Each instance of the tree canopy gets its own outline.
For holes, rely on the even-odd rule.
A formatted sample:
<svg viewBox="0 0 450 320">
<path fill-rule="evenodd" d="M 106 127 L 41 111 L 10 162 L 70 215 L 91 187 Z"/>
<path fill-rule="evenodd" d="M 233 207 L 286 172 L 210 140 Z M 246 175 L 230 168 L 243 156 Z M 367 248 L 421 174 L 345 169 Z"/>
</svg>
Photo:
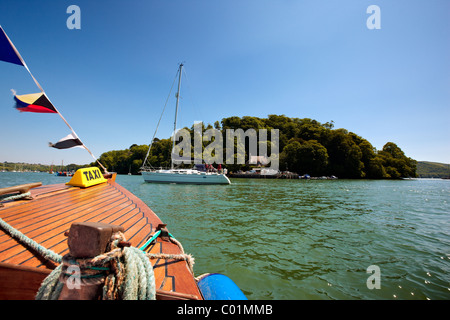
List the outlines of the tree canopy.
<svg viewBox="0 0 450 320">
<path fill-rule="evenodd" d="M 368 178 L 372 179 L 389 178 L 415 177 L 417 162 L 406 156 L 402 150 L 393 142 L 387 142 L 381 150 L 376 150 L 369 141 L 345 129 L 334 129 L 334 122 L 321 123 L 315 120 L 307 118 L 291 118 L 284 115 L 268 115 L 267 119 L 248 116 L 223 118 L 221 122 L 215 121 L 214 129 L 220 130 L 225 141 L 226 129 L 243 130 L 254 129 L 258 133 L 258 129 L 279 129 L 279 160 L 280 170 L 287 170 L 301 174 L 308 174 L 316 176 L 327 175 L 334 175 L 340 178 Z M 111 151 L 102 154 L 99 161 L 110 170 L 120 173 L 127 173 L 138 174 L 148 150 L 148 145 L 137 145 L 133 144 L 128 149 Z M 156 139 L 153 142 L 148 161 L 154 167 L 169 167 L 172 147 L 171 139 Z M 248 164 L 249 154 L 248 144 L 245 148 L 246 164 L 224 164 L 230 171 L 247 170 L 252 166 Z M 193 160 L 194 127 L 186 128 L 190 132 L 192 143 L 192 158 Z M 203 150 L 212 141 L 203 141 L 202 146 Z M 203 132 L 209 128 L 214 127 L 210 125 L 206 126 L 202 125 Z M 270 155 L 270 144 L 267 140 L 268 151 Z M 224 144 L 224 160 L 226 159 Z"/>
</svg>

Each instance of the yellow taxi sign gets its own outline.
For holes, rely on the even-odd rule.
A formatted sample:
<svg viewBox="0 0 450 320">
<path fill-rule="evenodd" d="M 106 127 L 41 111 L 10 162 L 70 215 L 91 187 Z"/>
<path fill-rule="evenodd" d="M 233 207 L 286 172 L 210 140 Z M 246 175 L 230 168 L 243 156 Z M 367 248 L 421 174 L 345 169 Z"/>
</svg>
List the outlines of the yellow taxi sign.
<svg viewBox="0 0 450 320">
<path fill-rule="evenodd" d="M 86 168 L 78 169 L 73 176 L 70 181 L 65 184 L 68 185 L 82 187 L 88 187 L 102 183 L 107 182 L 107 178 L 106 180 L 101 173 L 100 169 L 96 167 L 88 167 L 90 168 Z"/>
</svg>

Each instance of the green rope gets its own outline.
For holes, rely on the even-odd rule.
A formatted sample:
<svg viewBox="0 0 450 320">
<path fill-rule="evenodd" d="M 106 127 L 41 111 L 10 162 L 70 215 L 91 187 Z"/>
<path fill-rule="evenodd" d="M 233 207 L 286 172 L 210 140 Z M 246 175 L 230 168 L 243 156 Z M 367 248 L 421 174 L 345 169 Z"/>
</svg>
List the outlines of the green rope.
<svg viewBox="0 0 450 320">
<path fill-rule="evenodd" d="M 62 268 L 62 264 L 56 268 L 45 278 L 40 287 L 36 296 L 36 300 L 57 300 L 59 296 L 62 289 L 63 285 L 59 280 L 59 278 Z"/>
<path fill-rule="evenodd" d="M 0 218 L 0 227 L 13 238 L 22 243 L 26 245 L 35 251 L 47 260 L 50 260 L 56 263 L 60 263 L 62 261 L 62 257 L 51 250 L 44 247 L 35 241 L 36 240 L 31 239 L 24 234 L 17 230 Z"/>
<path fill-rule="evenodd" d="M 107 267 L 89 267 L 89 269 L 100 271 L 108 271 L 111 269 Z"/>
<path fill-rule="evenodd" d="M 153 241 L 160 235 L 161 231 L 160 230 L 156 232 L 155 233 L 144 245 L 143 245 L 138 249 L 140 250 L 145 250 L 152 241 Z"/>
<path fill-rule="evenodd" d="M 145 251 L 145 250 L 151 243 L 152 242 L 160 235 L 161 231 L 160 229 L 159 231 L 155 232 L 155 234 L 140 247 L 139 250 Z M 168 233 L 169 236 L 175 240 L 176 240 L 171 233 Z"/>
<path fill-rule="evenodd" d="M 147 257 L 151 259 L 173 259 L 179 261 L 186 261 L 187 264 L 192 274 L 194 274 L 193 265 L 194 267 L 194 258 L 189 254 L 185 254 L 184 249 L 180 242 L 176 239 L 174 237 L 171 233 L 168 233 L 171 242 L 175 244 L 180 248 L 181 254 L 175 254 L 155 253 L 157 254 L 151 253 L 146 253 Z M 138 249 L 144 252 L 148 245 L 157 238 L 160 234 L 162 230 L 159 230 L 142 246 Z"/>
<path fill-rule="evenodd" d="M 25 192 L 27 193 L 12 194 L 8 194 L 0 195 L 0 208 L 3 207 L 4 207 L 4 204 L 2 202 L 12 201 L 16 200 L 25 199 L 29 200 L 32 199 L 31 194 L 31 192 Z"/>
<path fill-rule="evenodd" d="M 0 201 L 4 201 L 17 200 L 23 198 L 29 197 L 31 196 L 31 192 L 26 192 L 28 193 L 11 194 L 7 194 L 3 195 L 0 196 Z"/>
</svg>

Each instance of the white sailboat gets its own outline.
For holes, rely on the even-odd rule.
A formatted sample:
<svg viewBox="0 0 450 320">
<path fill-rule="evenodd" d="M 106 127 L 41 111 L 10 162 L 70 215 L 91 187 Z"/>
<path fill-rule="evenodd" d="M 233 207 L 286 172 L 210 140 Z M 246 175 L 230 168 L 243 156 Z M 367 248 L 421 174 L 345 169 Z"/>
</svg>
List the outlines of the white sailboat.
<svg viewBox="0 0 450 320">
<path fill-rule="evenodd" d="M 208 172 L 202 165 L 198 166 L 198 165 L 191 169 L 180 169 L 174 168 L 173 158 L 171 161 L 171 169 L 155 169 L 145 166 L 150 152 L 151 144 L 144 162 L 144 166 L 140 169 L 145 182 L 152 183 L 168 183 L 191 184 L 230 184 L 231 182 L 225 174 L 217 172 Z M 182 68 L 184 64 L 180 64 L 179 68 L 178 91 L 176 97 L 176 105 L 174 127 L 174 138 L 176 130 L 178 108 L 180 95 Z M 172 151 L 175 146 L 175 137 L 173 140 Z"/>
</svg>

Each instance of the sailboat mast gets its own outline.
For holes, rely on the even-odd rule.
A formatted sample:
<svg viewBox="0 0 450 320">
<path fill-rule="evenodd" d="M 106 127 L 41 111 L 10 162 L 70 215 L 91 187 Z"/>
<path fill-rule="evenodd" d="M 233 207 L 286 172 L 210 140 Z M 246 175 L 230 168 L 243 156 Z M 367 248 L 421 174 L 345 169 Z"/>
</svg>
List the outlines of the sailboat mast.
<svg viewBox="0 0 450 320">
<path fill-rule="evenodd" d="M 173 138 L 173 142 L 172 153 L 175 148 L 175 138 L 177 122 L 177 117 L 179 101 L 180 94 L 181 82 L 182 70 L 183 64 L 181 63 L 179 67 L 179 71 L 178 90 L 176 96 L 176 103 L 175 116 L 174 125 Z M 173 157 L 171 157 L 171 167 L 173 170 Z"/>
</svg>

